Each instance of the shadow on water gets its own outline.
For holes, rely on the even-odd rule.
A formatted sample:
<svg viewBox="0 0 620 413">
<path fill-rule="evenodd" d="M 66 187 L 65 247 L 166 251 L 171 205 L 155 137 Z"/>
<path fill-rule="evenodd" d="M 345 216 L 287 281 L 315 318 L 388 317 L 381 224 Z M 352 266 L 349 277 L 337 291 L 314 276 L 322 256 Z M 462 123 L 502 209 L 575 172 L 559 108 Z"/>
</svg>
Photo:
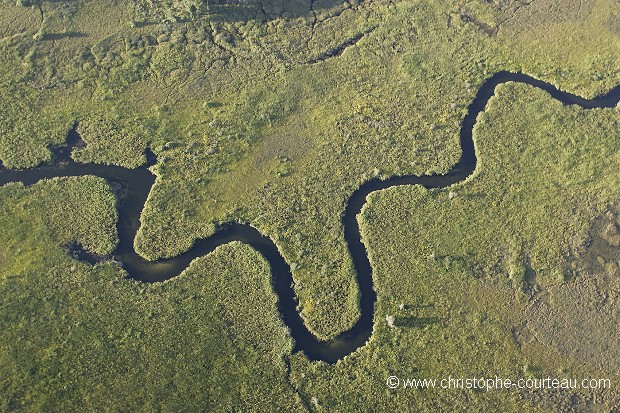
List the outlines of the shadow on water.
<svg viewBox="0 0 620 413">
<path fill-rule="evenodd" d="M 273 242 L 250 225 L 233 222 L 221 226 L 212 237 L 197 241 L 189 251 L 171 259 L 154 262 L 146 261 L 135 252 L 133 242 L 140 224 L 139 218 L 155 179 L 147 167 L 156 163 L 155 155 L 147 149 L 147 165 L 133 170 L 117 166 L 78 163 L 71 159 L 71 150 L 84 144 L 75 131 L 69 133 L 66 146 L 54 149 L 55 159 L 53 164 L 25 170 L 0 169 L 0 185 L 12 182 L 22 182 L 27 185 L 46 178 L 72 176 L 96 175 L 105 179 L 114 187 L 121 188 L 117 206 L 119 217 L 117 224 L 119 244 L 112 258 L 123 266 L 130 278 L 145 282 L 158 282 L 172 278 L 180 274 L 192 260 L 213 251 L 218 246 L 233 241 L 239 241 L 251 246 L 264 256 L 271 266 L 273 287 L 278 297 L 278 309 L 295 342 L 294 351 L 303 351 L 309 359 L 333 363 L 341 359 L 366 343 L 372 333 L 376 295 L 373 286 L 372 271 L 360 233 L 357 217 L 370 193 L 399 185 L 420 185 L 426 188 L 444 188 L 462 181 L 471 175 L 476 167 L 476 156 L 472 133 L 478 114 L 483 111 L 498 85 L 509 82 L 524 83 L 543 90 L 566 105 L 574 104 L 586 108 L 614 108 L 620 100 L 620 86 L 601 98 L 589 100 L 561 91 L 549 84 L 520 73 L 499 72 L 485 81 L 470 105 L 460 130 L 461 157 L 457 164 L 445 175 L 413 176 L 395 176 L 386 180 L 372 179 L 353 192 L 346 205 L 342 220 L 345 238 L 356 271 L 360 294 L 360 317 L 352 328 L 330 341 L 320 341 L 307 329 L 300 315 L 297 311 L 291 269 Z M 443 322 L 434 318 L 406 318 L 399 321 L 404 327 L 421 327 Z M 110 258 L 97 256 L 84 251 L 76 244 L 70 248 L 73 255 L 92 264 Z"/>
</svg>

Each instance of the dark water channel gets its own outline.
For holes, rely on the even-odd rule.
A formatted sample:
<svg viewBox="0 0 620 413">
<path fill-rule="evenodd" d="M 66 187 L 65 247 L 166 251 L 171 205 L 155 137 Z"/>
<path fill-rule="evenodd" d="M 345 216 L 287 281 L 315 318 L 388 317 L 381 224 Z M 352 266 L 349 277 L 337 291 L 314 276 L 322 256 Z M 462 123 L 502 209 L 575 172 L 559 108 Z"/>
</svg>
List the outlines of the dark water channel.
<svg viewBox="0 0 620 413">
<path fill-rule="evenodd" d="M 356 350 L 368 340 L 372 333 L 376 294 L 373 287 L 372 271 L 365 248 L 361 240 L 357 217 L 370 193 L 399 185 L 420 185 L 426 188 L 444 188 L 462 181 L 474 172 L 477 160 L 472 135 L 477 116 L 483 110 L 499 84 L 510 82 L 524 83 L 546 91 L 554 98 L 566 105 L 574 104 L 586 109 L 615 107 L 620 99 L 620 86 L 603 96 L 590 100 L 561 91 L 549 84 L 520 73 L 499 72 L 485 81 L 470 105 L 460 130 L 460 144 L 462 152 L 459 162 L 446 174 L 422 176 L 409 175 L 392 177 L 386 180 L 373 179 L 366 182 L 353 193 L 347 203 L 342 219 L 346 242 L 355 267 L 360 291 L 360 317 L 354 326 L 334 339 L 326 342 L 318 340 L 306 327 L 296 308 L 295 294 L 292 286 L 293 280 L 290 267 L 272 241 L 250 225 L 232 222 L 220 227 L 213 236 L 197 241 L 190 250 L 174 258 L 152 262 L 145 260 L 135 252 L 133 243 L 140 224 L 140 215 L 155 179 L 147 167 L 156 162 L 155 156 L 147 149 L 147 165 L 136 169 L 129 169 L 117 166 L 79 163 L 71 160 L 71 150 L 81 142 L 75 131 L 69 134 L 66 146 L 54 149 L 55 157 L 53 164 L 22 170 L 0 169 L 0 185 L 12 182 L 21 182 L 28 185 L 43 179 L 57 177 L 94 175 L 105 179 L 113 185 L 121 188 L 122 195 L 117 204 L 119 219 L 117 226 L 119 244 L 112 258 L 120 262 L 131 278 L 145 282 L 159 282 L 179 275 L 193 259 L 212 252 L 217 246 L 233 241 L 239 241 L 247 244 L 262 254 L 271 266 L 273 286 L 278 297 L 278 309 L 295 342 L 295 351 L 303 351 L 309 359 L 333 363 Z M 103 258 L 81 251 L 78 258 L 93 263 L 98 262 Z"/>
</svg>

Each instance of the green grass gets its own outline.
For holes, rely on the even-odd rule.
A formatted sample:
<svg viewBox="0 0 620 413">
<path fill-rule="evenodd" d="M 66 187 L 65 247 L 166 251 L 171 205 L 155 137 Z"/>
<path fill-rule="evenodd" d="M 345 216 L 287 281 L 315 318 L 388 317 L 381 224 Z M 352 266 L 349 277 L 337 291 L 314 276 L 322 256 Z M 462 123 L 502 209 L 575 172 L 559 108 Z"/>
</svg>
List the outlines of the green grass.
<svg viewBox="0 0 620 413">
<path fill-rule="evenodd" d="M 285 356 L 293 348 L 286 329 L 279 321 L 266 263 L 256 252 L 237 243 L 221 247 L 210 256 L 194 261 L 179 279 L 153 286 L 123 280 L 123 271 L 111 263 L 92 267 L 70 258 L 60 245 L 75 239 L 101 253 L 109 252 L 110 246 L 91 246 L 81 232 L 91 216 L 101 218 L 88 228 L 90 234 L 105 239 L 110 227 L 103 218 L 114 204 L 107 192 L 92 192 L 92 187 L 105 186 L 98 178 L 72 178 L 45 182 L 26 189 L 16 184 L 0 190 L 4 207 L 19 212 L 2 214 L 3 239 L 1 296 L 1 387 L 3 411 L 23 411 L 130 410 L 134 411 L 245 410 L 269 411 L 278 407 L 289 412 L 297 409 L 300 402 L 287 382 Z M 64 207 L 70 207 L 72 202 L 85 201 L 78 220 L 72 221 L 73 214 L 51 214 L 52 229 L 45 232 L 40 210 L 53 210 L 51 202 L 64 195 Z M 72 197 L 64 191 L 64 187 L 72 188 Z M 55 228 L 62 222 L 62 232 Z M 46 199 L 43 205 L 36 199 Z"/>
<path fill-rule="evenodd" d="M 339 222 L 347 198 L 369 177 L 446 172 L 459 158 L 458 133 L 462 117 L 483 79 L 499 70 L 522 71 L 589 98 L 618 84 L 618 4 L 610 0 L 588 1 L 558 10 L 555 2 L 537 1 L 518 9 L 510 2 L 379 1 L 328 5 L 315 3 L 316 20 L 308 8 L 268 3 L 265 17 L 251 7 L 214 7 L 191 18 L 185 8 L 158 1 L 151 10 L 142 2 L 41 2 L 41 9 L 19 7 L 7 0 L 0 3 L 0 159 L 8 168 L 31 167 L 50 159 L 49 145 L 61 143 L 75 122 L 88 147 L 74 154 L 75 159 L 135 167 L 144 163 L 143 150 L 148 144 L 160 159 L 153 171 L 159 176 L 145 208 L 135 248 L 148 259 L 175 256 L 214 231 L 214 223 L 235 219 L 249 222 L 274 239 L 292 266 L 301 312 L 310 330 L 327 339 L 350 327 L 358 317 L 357 286 Z M 577 374 L 595 374 L 590 366 L 539 331 L 535 342 L 517 348 L 511 335 L 530 309 L 525 273 L 532 267 L 542 290 L 564 286 L 566 254 L 582 251 L 590 220 L 617 199 L 617 111 L 582 111 L 562 106 L 530 87 L 505 85 L 475 130 L 481 170 L 448 197 L 448 190 L 426 192 L 415 188 L 397 188 L 372 195 L 362 221 L 377 279 L 378 321 L 390 312 L 413 325 L 390 330 L 379 322 L 370 345 L 335 367 L 312 365 L 300 356 L 293 357 L 290 378 L 307 405 L 316 396 L 320 406 L 351 410 L 405 408 L 455 410 L 466 404 L 479 409 L 517 410 L 524 405 L 550 411 L 565 408 L 567 401 L 558 395 L 388 392 L 383 384 L 389 372 L 439 375 L 447 372 L 519 374 L 526 363 L 549 373 L 562 366 Z M 197 262 L 200 276 L 186 275 L 157 288 L 122 281 L 120 272 L 107 264 L 93 269 L 68 258 L 62 246 L 77 240 L 98 252 L 109 253 L 115 246 L 113 197 L 102 180 L 79 178 L 42 183 L 25 189 L 15 184 L 1 189 L 2 203 L 2 368 L 0 395 L 6 410 L 124 409 L 163 410 L 215 409 L 215 399 L 227 400 L 220 410 L 303 410 L 285 370 L 291 342 L 277 317 L 265 263 L 252 251 L 235 244 Z M 361 33 L 368 33 L 339 56 L 317 64 L 308 63 Z M 245 344 L 264 328 L 277 338 L 255 353 Z M 64 322 L 86 325 L 70 339 L 71 348 L 51 351 L 65 341 Z M 222 314 L 254 320 L 230 336 Z M 148 309 L 160 306 L 162 321 L 145 324 Z M 249 314 L 253 298 L 259 299 L 262 324 Z M 403 314 L 396 312 L 401 301 L 412 307 Z M 251 293 L 240 281 L 254 281 Z M 132 330 L 124 341 L 115 335 Z M 224 384 L 215 378 L 230 375 Z"/>
<path fill-rule="evenodd" d="M 496 377 L 524 378 L 531 374 L 523 368 L 535 369 L 535 377 L 611 377 L 614 389 L 618 382 L 613 355 L 605 356 L 600 340 L 593 352 L 605 359 L 602 371 L 589 360 L 588 349 L 598 336 L 609 332 L 587 327 L 588 319 L 600 315 L 613 325 L 618 317 L 607 313 L 615 304 L 604 305 L 592 295 L 581 296 L 579 301 L 588 302 L 590 314 L 574 309 L 578 316 L 561 320 L 550 333 L 545 327 L 544 314 L 536 313 L 537 301 L 547 302 L 552 315 L 570 308 L 559 288 L 572 289 L 581 284 L 601 287 L 595 273 L 581 273 L 576 280 L 564 281 L 567 253 L 582 249 L 591 220 L 619 197 L 619 154 L 618 113 L 614 110 L 586 111 L 571 107 L 567 109 L 538 90 L 523 85 L 503 85 L 481 118 L 474 137 L 481 161 L 477 173 L 462 184 L 439 190 L 426 190 L 419 187 L 397 187 L 372 194 L 361 215 L 362 229 L 375 273 L 375 287 L 378 297 L 374 332 L 370 344 L 334 367 L 312 365 L 302 357 L 296 358 L 293 379 L 307 399 L 315 396 L 326 411 L 355 411 L 373 409 L 390 411 L 471 410 L 531 411 L 568 409 L 568 393 L 548 392 L 538 404 L 535 394 L 527 392 L 490 392 L 398 390 L 388 392 L 383 383 L 390 374 L 403 378 Z M 533 294 L 521 275 L 527 266 L 535 269 L 538 293 Z M 532 339 L 519 347 L 513 333 L 521 326 L 531 329 Z M 619 403 L 616 389 L 602 397 L 611 409 Z M 386 314 L 396 316 L 396 329 L 387 328 Z M 593 394 L 585 391 L 579 397 L 591 398 Z M 451 191 L 458 195 L 452 199 L 448 196 Z"/>
</svg>

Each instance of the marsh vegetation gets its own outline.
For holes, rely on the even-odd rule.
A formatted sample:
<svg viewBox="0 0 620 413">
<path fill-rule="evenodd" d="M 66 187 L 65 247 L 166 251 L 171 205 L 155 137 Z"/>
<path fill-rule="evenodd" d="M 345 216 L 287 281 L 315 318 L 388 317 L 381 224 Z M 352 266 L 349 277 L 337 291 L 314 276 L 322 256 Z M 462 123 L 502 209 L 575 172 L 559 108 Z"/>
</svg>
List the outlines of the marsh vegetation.
<svg viewBox="0 0 620 413">
<path fill-rule="evenodd" d="M 105 182 L 91 178 L 68 178 L 27 187 L 12 185 L 1 187 L 0 244 L 0 398 L 6 411 L 59 410 L 343 410 L 511 410 L 570 411 L 597 403 L 609 410 L 618 409 L 618 395 L 613 389 L 599 394 L 538 392 L 485 393 L 391 392 L 383 384 L 390 373 L 438 376 L 458 372 L 469 374 L 610 376 L 617 383 L 617 359 L 600 360 L 574 344 L 580 318 L 570 317 L 565 303 L 578 291 L 599 292 L 615 303 L 613 277 L 594 269 L 567 276 L 565 257 L 579 256 L 593 219 L 618 200 L 618 109 L 587 111 L 564 106 L 528 86 L 505 85 L 473 131 L 480 154 L 480 172 L 457 189 L 425 191 L 419 188 L 395 188 L 372 195 L 362 215 L 362 231 L 376 275 L 377 325 L 369 346 L 334 366 L 311 363 L 301 355 L 291 355 L 292 343 L 277 314 L 267 263 L 251 250 L 235 243 L 197 261 L 184 275 L 161 285 L 147 286 L 123 280 L 123 271 L 107 263 L 90 268 L 67 255 L 65 243 L 76 239 L 105 254 L 114 246 L 114 198 Z M 328 4 L 291 15 L 270 11 L 270 17 L 211 17 L 165 21 L 147 16 L 137 2 L 87 1 L 43 1 L 35 8 L 0 1 L 0 159 L 7 168 L 32 167 L 50 160 L 49 146 L 60 144 L 77 121 L 89 146 L 77 156 L 83 161 L 138 166 L 147 145 L 158 155 L 157 180 L 144 212 L 136 248 L 147 258 L 172 257 L 213 232 L 216 223 L 235 219 L 250 222 L 274 240 L 292 266 L 299 306 L 308 327 L 320 337 L 331 338 L 350 327 L 359 317 L 357 286 L 340 219 L 347 198 L 369 177 L 447 172 L 459 159 L 459 124 L 483 79 L 500 70 L 521 71 L 588 98 L 605 92 L 620 82 L 618 3 L 610 0 L 589 1 L 561 8 L 559 2 L 401 2 L 379 1 Z M 591 307 L 600 329 L 613 327 L 617 314 L 607 304 Z M 604 348 L 617 334 L 592 336 L 591 346 Z M 538 313 L 553 313 L 547 325 L 535 322 Z M 72 225 L 54 225 L 73 209 Z M 395 316 L 394 329 L 384 321 L 387 315 Z"/>
</svg>

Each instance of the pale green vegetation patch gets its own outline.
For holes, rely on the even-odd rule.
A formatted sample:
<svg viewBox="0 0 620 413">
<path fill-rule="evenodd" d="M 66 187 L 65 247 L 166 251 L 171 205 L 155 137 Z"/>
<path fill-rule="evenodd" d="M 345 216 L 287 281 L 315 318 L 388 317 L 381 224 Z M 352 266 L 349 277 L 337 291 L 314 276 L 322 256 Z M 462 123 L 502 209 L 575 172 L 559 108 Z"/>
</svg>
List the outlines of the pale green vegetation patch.
<svg viewBox="0 0 620 413">
<path fill-rule="evenodd" d="M 149 130 L 145 122 L 138 119 L 129 120 L 123 125 L 119 124 L 120 115 L 110 119 L 110 115 L 94 114 L 80 120 L 77 131 L 86 144 L 85 148 L 75 150 L 71 155 L 77 161 L 103 162 L 133 168 L 140 166 L 146 162 L 144 153 L 149 137 Z"/>
<path fill-rule="evenodd" d="M 0 256 L 2 260 L 2 271 L 4 276 L 21 274 L 30 265 L 43 265 L 44 259 L 38 254 L 62 253 L 66 246 L 75 243 L 80 244 L 89 251 L 99 254 L 109 254 L 114 251 L 118 241 L 116 231 L 117 214 L 115 204 L 115 198 L 105 180 L 94 177 L 56 178 L 25 187 L 21 184 L 10 184 L 0 189 L 3 219 L 7 221 L 2 227 L 1 235 L 4 252 Z"/>
</svg>

